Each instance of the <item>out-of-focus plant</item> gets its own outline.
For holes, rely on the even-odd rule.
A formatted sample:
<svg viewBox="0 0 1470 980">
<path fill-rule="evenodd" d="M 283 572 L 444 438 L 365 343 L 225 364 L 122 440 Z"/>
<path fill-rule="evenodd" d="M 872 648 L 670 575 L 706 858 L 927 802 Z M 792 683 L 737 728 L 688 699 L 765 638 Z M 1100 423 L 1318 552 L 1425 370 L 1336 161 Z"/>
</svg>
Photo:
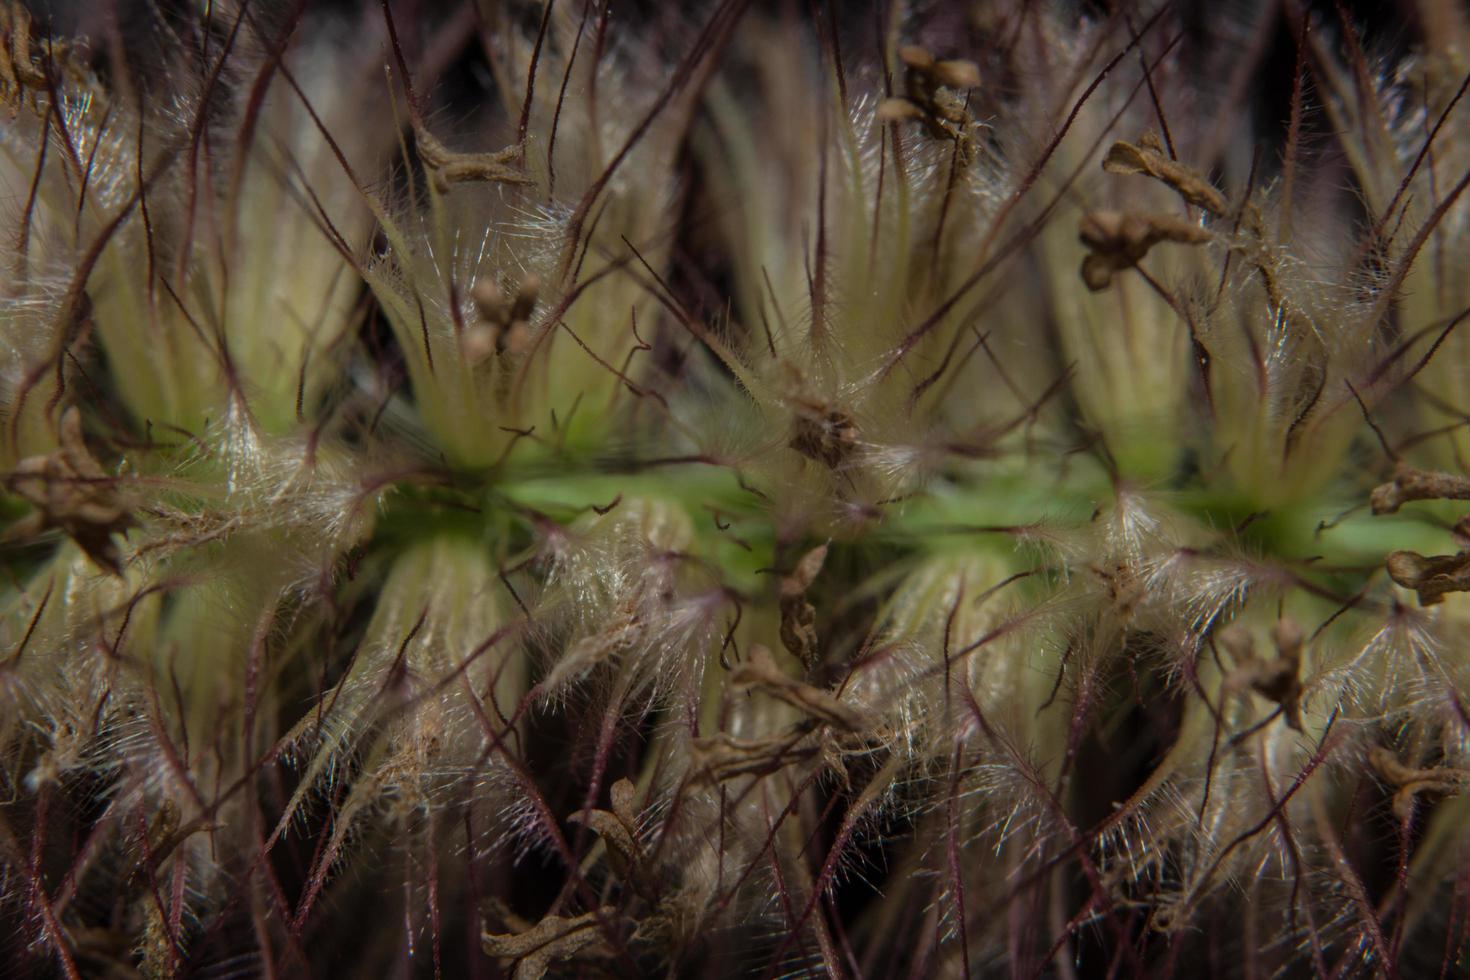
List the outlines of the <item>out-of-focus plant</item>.
<svg viewBox="0 0 1470 980">
<path fill-rule="evenodd" d="M 28 976 L 585 975 L 1083 976 L 1448 975 L 1464 969 L 1470 898 L 1470 473 L 1466 389 L 1470 32 L 1463 9 L 1425 0 L 1392 50 L 1339 7 L 1251 4 L 1189 18 L 1176 6 L 988 3 L 636 6 L 487 0 L 455 5 L 250 2 L 0 6 L 0 461 L 5 526 L 0 634 L 0 958 Z M 1283 90 L 1253 80 L 1278 58 Z"/>
</svg>

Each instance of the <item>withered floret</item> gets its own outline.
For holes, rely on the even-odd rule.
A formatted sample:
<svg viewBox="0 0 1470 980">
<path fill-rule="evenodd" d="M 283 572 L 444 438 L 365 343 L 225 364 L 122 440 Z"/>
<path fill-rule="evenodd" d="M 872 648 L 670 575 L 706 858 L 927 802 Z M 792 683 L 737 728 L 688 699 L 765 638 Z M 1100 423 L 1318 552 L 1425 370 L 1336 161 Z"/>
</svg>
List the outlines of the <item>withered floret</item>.
<svg viewBox="0 0 1470 980">
<path fill-rule="evenodd" d="M 83 441 L 80 412 L 73 406 L 61 415 L 58 448 L 50 454 L 21 459 L 5 485 L 37 509 L 12 527 L 8 535 L 21 540 L 52 528 L 65 532 L 95 563 L 114 574 L 121 575 L 121 554 L 113 536 L 137 525 L 132 516 L 132 501 L 118 489 L 119 479 L 106 473 L 92 456 Z"/>
</svg>

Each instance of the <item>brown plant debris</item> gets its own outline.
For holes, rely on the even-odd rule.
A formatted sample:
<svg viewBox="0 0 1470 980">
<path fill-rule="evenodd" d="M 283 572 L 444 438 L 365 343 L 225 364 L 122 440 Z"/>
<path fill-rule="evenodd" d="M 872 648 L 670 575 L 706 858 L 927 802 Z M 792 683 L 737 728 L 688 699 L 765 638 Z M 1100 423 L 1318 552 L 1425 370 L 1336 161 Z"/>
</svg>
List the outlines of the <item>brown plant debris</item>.
<svg viewBox="0 0 1470 980">
<path fill-rule="evenodd" d="M 1415 797 L 1422 792 L 1458 793 L 1470 785 L 1470 771 L 1445 767 L 1424 769 L 1407 766 L 1390 750 L 1382 746 L 1375 746 L 1369 753 L 1370 761 L 1383 779 L 1396 789 L 1392 804 L 1394 815 L 1404 822 L 1412 816 Z"/>
<path fill-rule="evenodd" d="M 540 980 L 554 962 L 604 960 L 616 954 L 604 937 L 601 923 L 615 921 L 616 908 L 605 906 L 595 911 L 574 917 L 547 915 L 529 929 L 505 934 L 482 933 L 481 942 L 486 955 L 515 962 L 513 977 L 517 980 Z"/>
<path fill-rule="evenodd" d="M 1448 473 L 1420 470 L 1399 461 L 1396 466 L 1392 480 L 1375 488 L 1369 497 L 1373 514 L 1379 515 L 1396 513 L 1404 503 L 1422 500 L 1470 500 L 1470 480 Z"/>
<path fill-rule="evenodd" d="M 859 713 L 826 691 L 790 677 L 778 667 L 767 648 L 759 644 L 752 644 L 748 661 L 739 665 L 732 673 L 732 681 L 737 689 L 757 689 L 796 708 L 817 721 L 845 732 L 859 731 L 862 726 L 862 719 Z"/>
<path fill-rule="evenodd" d="M 533 184 L 532 179 L 514 165 L 522 158 L 523 146 L 516 144 L 492 153 L 463 153 L 452 151 L 420 125 L 414 128 L 415 142 L 420 161 L 429 173 L 435 189 L 441 193 L 447 193 L 453 183 L 490 182 L 521 185 Z"/>
<path fill-rule="evenodd" d="M 1079 229 L 1079 239 L 1090 249 L 1081 266 L 1081 275 L 1088 288 L 1096 293 L 1110 287 L 1115 274 L 1133 267 L 1144 258 L 1153 246 L 1165 241 L 1186 244 L 1201 244 L 1211 240 L 1209 232 L 1192 222 L 1174 215 L 1110 211 L 1097 211 L 1084 214 Z"/>
<path fill-rule="evenodd" d="M 1454 592 L 1470 591 L 1470 552 L 1439 556 L 1424 556 L 1412 551 L 1395 551 L 1386 558 L 1386 567 L 1390 578 L 1400 586 L 1416 591 L 1421 606 L 1433 605 L 1442 601 L 1445 595 Z"/>
<path fill-rule="evenodd" d="M 120 551 L 112 535 L 134 527 L 131 502 L 117 490 L 118 479 L 107 474 L 90 454 L 83 440 L 79 410 L 73 406 L 62 414 L 59 430 L 59 448 L 47 455 L 21 459 L 5 485 L 37 509 L 13 525 L 6 536 L 22 540 L 52 528 L 64 531 L 95 563 L 114 574 L 121 575 Z"/>
<path fill-rule="evenodd" d="M 858 429 L 851 416 L 842 411 L 821 406 L 803 404 L 798 406 L 794 419 L 794 430 L 789 446 L 805 457 L 835 470 L 845 462 L 857 445 Z"/>
<path fill-rule="evenodd" d="M 54 81 L 47 76 L 59 74 L 81 85 L 86 85 L 89 76 L 87 60 L 79 43 L 47 37 L 37 42 L 32 36 L 32 19 L 24 3 L 13 0 L 0 1 L 0 63 L 0 102 L 11 106 L 13 116 L 25 104 L 27 91 L 32 92 L 37 109 L 41 104 L 41 98 L 51 87 Z M 101 92 L 88 92 L 99 99 Z"/>
<path fill-rule="evenodd" d="M 1131 619 L 1139 604 L 1147 598 L 1147 588 L 1143 579 L 1132 565 L 1122 559 L 1113 559 L 1090 565 L 1091 571 L 1098 576 L 1107 588 L 1109 598 L 1118 614 L 1126 621 Z"/>
<path fill-rule="evenodd" d="M 1217 216 L 1224 215 L 1228 209 L 1228 204 L 1223 194 L 1193 169 L 1166 156 L 1157 136 L 1152 133 L 1145 133 L 1136 145 L 1121 140 L 1114 143 L 1105 156 L 1102 166 L 1106 172 L 1120 175 L 1143 174 L 1154 178 L 1170 187 L 1187 202 Z"/>
<path fill-rule="evenodd" d="M 810 672 L 818 660 L 818 639 L 815 628 L 815 609 L 805 596 L 825 562 L 829 546 L 825 544 L 813 549 L 803 556 L 792 573 L 781 579 L 779 594 L 780 622 L 780 635 L 784 647 L 801 661 Z"/>
<path fill-rule="evenodd" d="M 0 29 L 8 35 L 5 44 L 0 44 L 0 93 L 13 100 L 18 100 L 25 88 L 38 90 L 46 88 L 46 76 L 32 61 L 30 32 L 31 28 L 31 17 L 24 5 L 16 3 L 0 4 Z"/>
<path fill-rule="evenodd" d="M 1247 685 L 1257 693 L 1281 707 L 1287 726 L 1298 732 L 1303 730 L 1300 701 L 1303 690 L 1300 673 L 1303 638 L 1300 627 L 1292 619 L 1283 617 L 1272 628 L 1272 637 L 1278 656 L 1272 660 L 1264 660 L 1255 654 L 1253 638 L 1243 627 L 1231 626 L 1221 631 L 1219 642 L 1234 659 L 1236 666 L 1227 683 L 1236 690 Z"/>
</svg>

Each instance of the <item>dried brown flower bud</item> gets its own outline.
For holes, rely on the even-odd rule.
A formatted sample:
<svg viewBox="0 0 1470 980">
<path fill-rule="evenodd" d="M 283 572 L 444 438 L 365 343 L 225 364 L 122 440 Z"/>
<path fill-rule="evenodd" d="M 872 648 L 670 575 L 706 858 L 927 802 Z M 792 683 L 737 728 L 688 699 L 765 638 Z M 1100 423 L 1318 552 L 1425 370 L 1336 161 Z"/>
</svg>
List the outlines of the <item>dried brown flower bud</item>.
<svg viewBox="0 0 1470 980">
<path fill-rule="evenodd" d="M 423 128 L 416 126 L 414 132 L 419 158 L 430 175 L 435 189 L 445 194 L 453 183 L 474 182 L 493 182 L 522 185 L 533 183 L 532 179 L 511 165 L 522 158 L 522 146 L 516 144 L 493 153 L 463 153 L 451 151 Z"/>
<path fill-rule="evenodd" d="M 1454 592 L 1470 591 L 1470 553 L 1464 552 L 1455 555 L 1435 556 L 1424 556 L 1412 551 L 1395 551 L 1386 558 L 1386 567 L 1390 578 L 1402 587 L 1417 591 L 1420 605 L 1425 606 L 1439 603 L 1445 595 Z"/>
<path fill-rule="evenodd" d="M 1376 746 L 1369 752 L 1369 759 L 1382 778 L 1397 790 L 1393 799 L 1394 815 L 1405 822 L 1412 816 L 1414 798 L 1421 792 L 1457 793 L 1470 784 L 1470 771 L 1445 767 L 1420 769 L 1407 766 L 1390 750 L 1382 746 Z"/>
<path fill-rule="evenodd" d="M 1100 291 L 1108 287 L 1116 273 L 1135 266 L 1155 244 L 1165 241 L 1187 244 L 1201 244 L 1210 241 L 1210 233 L 1196 224 L 1172 215 L 1109 211 L 1097 211 L 1084 214 L 1079 229 L 1079 238 L 1090 250 L 1081 267 L 1082 278 L 1091 290 Z"/>
<path fill-rule="evenodd" d="M 921 120 L 933 138 L 957 143 L 961 166 L 967 165 L 973 157 L 973 147 L 969 131 L 973 121 L 966 110 L 966 101 L 955 93 L 978 87 L 981 81 L 978 67 L 974 62 L 963 60 L 937 61 L 926 48 L 912 45 L 900 48 L 899 55 L 906 68 L 906 97 L 885 99 L 879 106 L 878 119 L 884 122 Z"/>
<path fill-rule="evenodd" d="M 1225 214 L 1229 208 L 1225 197 L 1196 171 L 1164 155 L 1156 137 L 1146 133 L 1138 145 L 1119 140 L 1114 143 L 1104 158 L 1103 169 L 1112 174 L 1145 174 L 1162 182 L 1177 192 L 1184 200 L 1217 216 Z"/>
<path fill-rule="evenodd" d="M 1392 481 L 1379 486 L 1372 491 L 1370 498 L 1372 512 L 1376 515 L 1395 513 L 1404 503 L 1421 500 L 1445 499 L 1450 500 L 1470 500 L 1470 480 L 1448 473 L 1420 470 L 1400 462 L 1396 465 Z"/>
</svg>

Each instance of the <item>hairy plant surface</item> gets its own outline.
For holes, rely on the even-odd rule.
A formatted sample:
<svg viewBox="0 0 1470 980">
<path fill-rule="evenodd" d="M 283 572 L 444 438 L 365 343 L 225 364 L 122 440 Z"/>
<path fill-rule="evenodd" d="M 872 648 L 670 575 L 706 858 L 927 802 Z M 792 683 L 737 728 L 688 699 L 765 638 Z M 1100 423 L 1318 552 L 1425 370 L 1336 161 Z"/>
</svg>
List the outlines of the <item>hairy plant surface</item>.
<svg viewBox="0 0 1470 980">
<path fill-rule="evenodd" d="M 0 790 L 0 974 L 61 977 L 592 976 L 1080 977 L 1455 976 L 1470 970 L 1470 206 L 1470 16 L 1462 5 L 1424 0 L 1366 22 L 1341 5 L 1014 2 L 609 4 L 605 1 L 0 3 Z"/>
</svg>

